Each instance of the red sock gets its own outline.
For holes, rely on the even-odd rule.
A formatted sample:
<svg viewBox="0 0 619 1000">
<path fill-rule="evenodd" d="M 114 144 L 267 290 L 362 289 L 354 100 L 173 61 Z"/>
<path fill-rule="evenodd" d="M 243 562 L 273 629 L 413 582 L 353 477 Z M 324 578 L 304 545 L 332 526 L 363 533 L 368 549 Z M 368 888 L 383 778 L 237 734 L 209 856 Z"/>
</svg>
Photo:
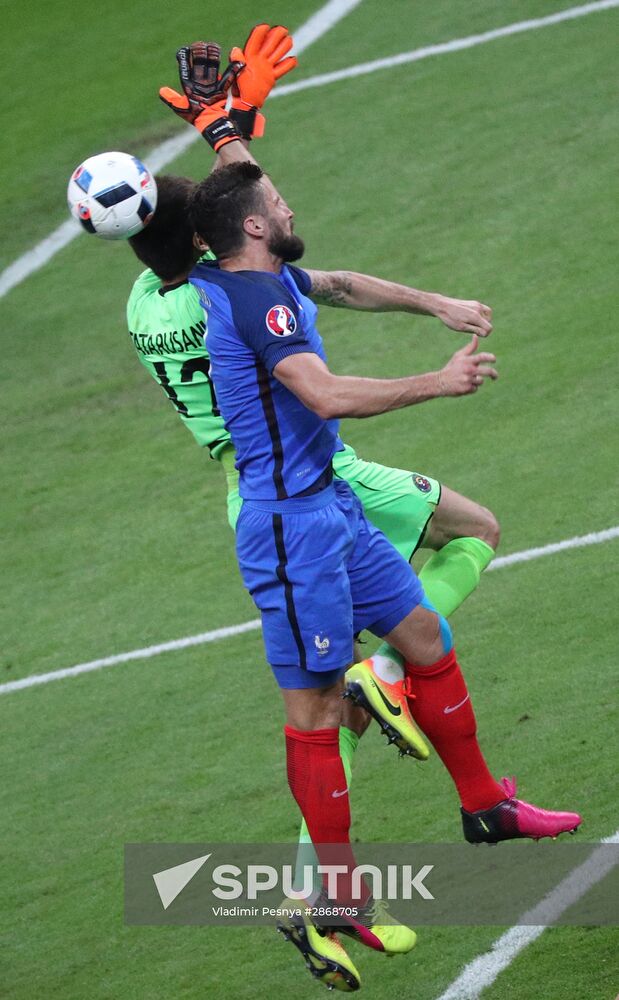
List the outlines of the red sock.
<svg viewBox="0 0 619 1000">
<path fill-rule="evenodd" d="M 356 864 L 349 839 L 349 833 L 351 820 L 347 781 L 339 750 L 339 732 L 337 728 L 308 731 L 302 731 L 286 725 L 284 729 L 286 738 L 287 768 L 289 786 L 305 820 L 321 865 L 338 864 L 348 866 L 348 875 L 342 874 L 338 875 L 338 902 L 347 905 L 351 902 L 359 904 L 359 900 L 352 900 L 351 873 Z M 363 904 L 369 894 L 361 883 L 364 893 Z M 337 849 L 325 847 L 334 844 L 340 845 Z"/>
<path fill-rule="evenodd" d="M 455 649 L 429 667 L 420 667 L 407 663 L 404 668 L 411 679 L 412 696 L 408 701 L 413 718 L 431 742 L 452 778 L 464 809 L 471 812 L 490 808 L 505 798 L 505 791 L 494 779 L 487 766 L 476 738 L 476 721 L 467 688 L 455 655 Z"/>
</svg>

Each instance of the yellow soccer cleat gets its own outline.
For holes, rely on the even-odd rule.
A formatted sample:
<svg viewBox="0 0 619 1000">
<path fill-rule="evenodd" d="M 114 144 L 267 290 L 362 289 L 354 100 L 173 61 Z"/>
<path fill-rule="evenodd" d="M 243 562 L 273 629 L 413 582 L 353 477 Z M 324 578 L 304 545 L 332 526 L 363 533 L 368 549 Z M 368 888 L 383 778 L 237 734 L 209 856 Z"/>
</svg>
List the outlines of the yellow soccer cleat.
<svg viewBox="0 0 619 1000">
<path fill-rule="evenodd" d="M 416 933 L 410 928 L 396 921 L 388 912 L 387 904 L 383 901 L 378 899 L 372 899 L 360 916 L 369 927 L 371 933 L 381 942 L 384 951 L 387 955 L 404 954 L 410 952 L 415 946 L 417 939 Z"/>
<path fill-rule="evenodd" d="M 338 990 L 344 992 L 356 992 L 360 987 L 360 977 L 359 972 L 331 929 L 318 929 L 310 918 L 310 908 L 304 900 L 294 901 L 287 898 L 281 905 L 281 917 L 277 924 L 278 931 L 283 934 L 286 940 L 292 941 L 304 957 L 306 966 L 312 975 L 330 990 Z"/>
<path fill-rule="evenodd" d="M 397 745 L 401 756 L 409 755 L 421 760 L 426 760 L 430 753 L 429 747 L 413 721 L 407 701 L 407 679 L 397 679 L 397 666 L 385 657 L 380 657 L 381 661 L 386 660 L 395 678 L 392 683 L 379 677 L 374 668 L 374 659 L 370 658 L 354 665 L 345 674 L 346 685 L 344 696 L 363 708 L 376 720 L 389 743 Z"/>
<path fill-rule="evenodd" d="M 354 908 L 355 912 L 351 913 L 351 907 L 340 907 L 336 924 L 332 924 L 328 929 L 339 933 L 348 935 L 359 942 L 376 951 L 383 952 L 389 956 L 408 953 L 415 947 L 417 936 L 412 929 L 400 923 L 388 913 L 387 904 L 382 900 L 370 898 L 365 905 Z M 314 911 L 318 914 L 328 907 L 333 910 L 338 904 L 329 903 L 323 893 L 316 902 Z M 324 931 L 328 928 L 321 925 L 324 918 L 317 915 L 313 919 Z"/>
</svg>

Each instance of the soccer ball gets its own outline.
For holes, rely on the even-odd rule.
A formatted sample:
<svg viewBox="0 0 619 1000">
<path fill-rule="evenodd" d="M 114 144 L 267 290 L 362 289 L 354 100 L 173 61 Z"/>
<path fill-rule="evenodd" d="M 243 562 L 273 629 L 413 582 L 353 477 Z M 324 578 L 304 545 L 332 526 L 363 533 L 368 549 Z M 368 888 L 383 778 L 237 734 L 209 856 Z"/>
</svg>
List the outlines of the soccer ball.
<svg viewBox="0 0 619 1000">
<path fill-rule="evenodd" d="M 135 157 L 123 152 L 107 152 L 90 157 L 77 167 L 70 179 L 67 192 L 68 205 L 71 213 L 87 232 L 108 240 L 126 239 L 141 231 L 151 219 L 157 205 L 157 189 L 155 179 L 145 165 Z"/>
</svg>

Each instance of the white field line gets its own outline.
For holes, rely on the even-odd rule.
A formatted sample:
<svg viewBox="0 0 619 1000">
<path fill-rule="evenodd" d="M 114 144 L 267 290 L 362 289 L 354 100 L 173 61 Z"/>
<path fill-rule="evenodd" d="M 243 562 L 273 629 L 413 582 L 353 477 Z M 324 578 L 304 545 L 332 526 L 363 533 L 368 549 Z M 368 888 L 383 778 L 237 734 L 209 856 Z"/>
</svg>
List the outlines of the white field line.
<svg viewBox="0 0 619 1000">
<path fill-rule="evenodd" d="M 500 38 L 542 28 L 619 6 L 619 0 L 596 0 L 598 1 L 563 10 L 544 17 L 518 22 L 482 33 L 360 64 L 340 70 L 307 78 L 294 83 L 281 85 L 274 91 L 272 98 L 281 97 L 307 89 L 323 86 L 341 80 L 371 73 L 435 56 L 468 49 Z M 33 248 L 18 258 L 0 274 L 0 298 L 42 267 L 84 231 L 72 220 L 68 220 Z M 296 32 L 295 52 L 299 54 L 321 35 L 317 33 L 321 17 L 324 13 L 323 34 L 362 0 L 331 0 Z M 195 130 L 188 129 L 154 148 L 145 158 L 152 172 L 159 172 L 185 151 L 199 136 Z"/>
<path fill-rule="evenodd" d="M 563 10 L 543 17 L 517 22 L 481 33 L 421 48 L 304 79 L 277 87 L 272 96 L 277 97 L 320 86 L 423 60 L 430 57 L 466 50 L 495 40 L 561 23 L 619 6 L 619 0 L 599 0 Z"/>
<path fill-rule="evenodd" d="M 575 903 L 608 874 L 619 861 L 616 852 L 605 852 L 603 847 L 597 847 L 584 862 L 579 865 L 568 875 L 532 909 L 522 916 L 527 925 L 522 924 L 514 926 L 495 941 L 489 951 L 477 957 L 467 964 L 459 975 L 440 996 L 437 1000 L 477 1000 L 485 989 L 493 984 L 501 972 L 505 970 L 525 948 L 539 938 L 547 926 L 556 922 L 567 909 Z M 619 829 L 612 835 L 602 839 L 601 845 L 619 844 Z"/>
<path fill-rule="evenodd" d="M 300 54 L 316 41 L 322 37 L 343 18 L 360 4 L 362 0 L 330 0 L 305 22 L 301 28 L 294 32 L 294 44 L 292 52 L 296 55 Z"/>
<path fill-rule="evenodd" d="M 209 643 L 261 628 L 261 620 L 252 620 L 247 622 L 217 629 L 207 632 L 123 653 L 113 655 L 44 674 L 36 674 L 0 685 L 0 695 L 95 671 L 100 669 L 134 660 L 147 659 L 163 653 Z M 605 530 L 571 538 L 563 541 L 525 550 L 495 559 L 488 568 L 489 570 L 532 560 L 566 550 L 603 543 L 619 537 L 619 525 Z"/>
<path fill-rule="evenodd" d="M 575 537 L 555 543 L 551 543 L 544 546 L 528 549 L 495 558 L 489 566 L 487 571 L 493 570 L 517 563 L 526 562 L 562 551 L 574 548 L 578 548 L 603 543 L 619 537 L 619 525 L 602 531 Z"/>
<path fill-rule="evenodd" d="M 7 293 L 46 264 L 61 250 L 69 244 L 84 231 L 73 219 L 69 219 L 33 248 L 18 258 L 0 274 L 0 298 L 4 297 Z M 333 27 L 354 8 L 360 5 L 363 0 L 329 0 L 294 33 L 294 51 L 298 56 Z M 174 137 L 158 145 L 145 158 L 151 171 L 157 172 L 163 169 L 185 151 L 190 145 L 200 137 L 195 129 L 186 129 Z"/>
<path fill-rule="evenodd" d="M 102 658 L 44 674 L 35 675 L 0 685 L 0 695 L 21 689 L 87 673 L 133 660 L 146 659 L 163 653 L 208 643 L 261 628 L 261 622 L 259 619 L 163 643 Z"/>
</svg>

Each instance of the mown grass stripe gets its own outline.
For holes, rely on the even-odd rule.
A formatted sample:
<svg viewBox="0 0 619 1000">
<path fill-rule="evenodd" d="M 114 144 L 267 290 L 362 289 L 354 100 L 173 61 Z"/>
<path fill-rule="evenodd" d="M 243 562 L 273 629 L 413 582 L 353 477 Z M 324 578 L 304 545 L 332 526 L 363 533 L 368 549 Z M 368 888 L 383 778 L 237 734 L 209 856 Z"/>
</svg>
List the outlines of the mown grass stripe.
<svg viewBox="0 0 619 1000">
<path fill-rule="evenodd" d="M 237 624 L 123 653 L 113 655 L 43 674 L 37 674 L 0 685 L 0 695 L 88 673 L 122 663 L 154 657 L 160 654 L 217 641 L 259 629 L 261 625 L 260 619 L 256 619 L 243 623 Z M 619 525 L 611 528 L 539 547 L 531 548 L 495 559 L 488 569 L 490 570 L 529 561 L 571 549 L 585 547 L 606 542 L 619 537 Z"/>
<path fill-rule="evenodd" d="M 466 965 L 458 976 L 440 996 L 437 1000 L 478 1000 L 484 990 L 491 986 L 525 948 L 539 938 L 545 929 L 559 919 L 566 910 L 584 896 L 591 888 L 608 875 L 619 861 L 616 853 L 611 854 L 598 846 L 586 860 L 574 869 L 538 904 L 521 918 L 523 923 L 512 927 L 494 942 L 490 950 L 478 956 Z M 619 843 L 619 829 L 614 834 L 602 839 L 599 843 L 606 845 Z"/>
<path fill-rule="evenodd" d="M 597 0 L 590 3 L 566 9 L 543 17 L 517 22 L 479 34 L 457 39 L 311 77 L 277 87 L 271 99 L 405 64 L 436 56 L 464 50 L 517 34 L 547 27 L 619 6 L 619 0 Z M 0 275 L 0 299 L 41 268 L 83 232 L 73 219 L 62 224 L 47 237 L 8 266 Z M 295 52 L 299 54 L 320 36 L 315 30 L 323 18 L 323 34 L 362 0 L 332 0 L 304 24 L 296 34 Z M 200 137 L 196 131 L 189 129 L 153 148 L 144 158 L 152 172 L 159 172 L 179 156 Z"/>
</svg>

